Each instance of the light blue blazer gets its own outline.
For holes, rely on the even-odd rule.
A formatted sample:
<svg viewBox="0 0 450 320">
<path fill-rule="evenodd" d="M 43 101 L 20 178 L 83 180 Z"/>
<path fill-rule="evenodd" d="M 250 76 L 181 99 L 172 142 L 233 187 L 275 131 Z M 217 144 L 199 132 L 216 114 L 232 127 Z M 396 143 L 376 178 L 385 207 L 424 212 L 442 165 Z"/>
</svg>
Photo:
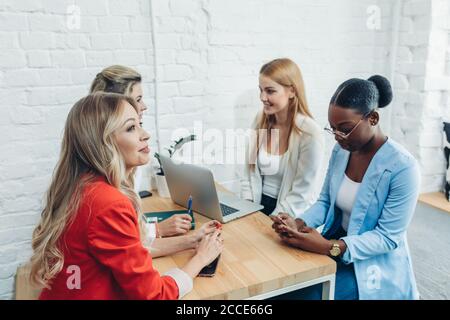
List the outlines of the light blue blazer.
<svg viewBox="0 0 450 320">
<path fill-rule="evenodd" d="M 347 235 L 343 239 L 347 245 L 347 249 L 341 260 L 346 264 L 353 263 L 355 271 L 360 299 L 419 299 L 408 246 L 406 231 L 415 210 L 420 186 L 420 174 L 417 162 L 409 152 L 396 142 L 389 139 L 380 148 L 373 158 L 364 176 L 352 210 Z M 314 205 L 303 214 L 297 216 L 302 219 L 311 227 L 315 228 L 324 225 L 322 234 L 326 237 L 332 234 L 340 224 L 342 215 L 340 210 L 335 208 L 336 197 L 346 169 L 350 153 L 336 144 L 332 153 L 325 181 L 319 198 Z"/>
</svg>

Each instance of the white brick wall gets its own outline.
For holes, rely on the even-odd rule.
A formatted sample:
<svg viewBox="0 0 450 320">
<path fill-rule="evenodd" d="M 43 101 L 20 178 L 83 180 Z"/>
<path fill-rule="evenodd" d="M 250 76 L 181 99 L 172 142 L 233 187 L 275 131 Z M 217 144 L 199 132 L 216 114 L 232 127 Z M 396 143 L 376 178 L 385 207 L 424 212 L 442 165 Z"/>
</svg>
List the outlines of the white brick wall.
<svg viewBox="0 0 450 320">
<path fill-rule="evenodd" d="M 445 169 L 445 160 L 442 149 L 442 120 L 450 121 L 447 110 L 450 102 L 444 99 L 450 89 L 450 82 L 448 66 L 448 53 L 450 48 L 448 40 L 450 33 L 447 22 L 450 14 L 449 0 L 405 0 L 402 10 L 402 20 L 407 27 L 400 30 L 400 49 L 397 56 L 395 88 L 396 96 L 393 105 L 392 130 L 392 136 L 407 147 L 418 159 L 422 169 L 422 192 L 428 192 L 441 190 L 443 186 Z"/>
<path fill-rule="evenodd" d="M 121 63 L 134 67 L 142 72 L 145 77 L 144 89 L 151 100 L 153 71 L 152 64 L 153 49 L 151 45 L 148 1 L 133 1 L 81 0 L 77 2 L 81 9 L 81 29 L 69 30 L 66 24 L 67 7 L 74 2 L 61 0 L 23 1 L 0 0 L 0 112 L 1 144 L 0 163 L 0 299 L 13 297 L 14 276 L 17 266 L 28 259 L 31 251 L 30 244 L 32 230 L 38 220 L 43 197 L 58 155 L 63 125 L 69 109 L 75 101 L 87 93 L 92 79 L 103 68 L 114 63 Z M 153 123 L 149 117 L 146 122 Z"/>
<path fill-rule="evenodd" d="M 62 129 L 69 109 L 77 99 L 87 93 L 91 81 L 101 69 L 114 63 L 125 64 L 135 68 L 143 74 L 146 99 L 149 109 L 144 119 L 145 126 L 155 138 L 154 117 L 153 54 L 158 55 L 159 111 L 161 146 L 168 145 L 173 130 L 179 127 L 191 128 L 196 120 L 203 120 L 203 129 L 247 127 L 260 105 L 258 99 L 257 78 L 260 65 L 275 57 L 289 57 L 298 63 L 304 74 L 308 99 L 314 116 L 322 126 L 326 125 L 328 101 L 338 84 L 350 77 L 367 77 L 375 73 L 389 74 L 388 59 L 390 49 L 392 2 L 388 0 L 335 1 L 331 0 L 256 0 L 154 0 L 157 47 L 155 51 L 151 44 L 150 0 L 76 0 L 81 10 L 81 29 L 68 29 L 66 8 L 74 2 L 67 0 L 0 0 L 0 126 L 2 130 L 0 162 L 0 299 L 13 297 L 14 273 L 17 265 L 29 259 L 31 232 L 39 216 L 43 197 L 58 155 Z M 425 92 L 448 90 L 440 86 L 445 66 L 428 78 L 426 60 L 431 51 L 423 49 L 430 41 L 427 16 L 428 1 L 404 1 L 396 80 L 399 93 L 393 113 L 402 124 L 394 134 L 413 151 L 417 149 L 414 141 L 426 141 L 438 126 L 429 118 L 432 125 L 421 140 L 406 134 L 419 125 L 416 116 L 406 118 L 407 106 L 423 111 L 415 98 Z M 217 180 L 237 191 L 235 168 L 229 165 L 212 166 Z M 367 28 L 367 8 L 373 5 L 379 6 L 381 21 L 379 31 Z M 422 153 L 415 152 L 415 156 L 432 157 L 427 150 L 438 152 L 438 146 L 423 142 Z M 429 167 L 426 175 L 438 181 L 442 181 L 442 170 L 436 172 Z M 333 143 L 331 136 L 327 141 L 327 158 Z"/>
</svg>

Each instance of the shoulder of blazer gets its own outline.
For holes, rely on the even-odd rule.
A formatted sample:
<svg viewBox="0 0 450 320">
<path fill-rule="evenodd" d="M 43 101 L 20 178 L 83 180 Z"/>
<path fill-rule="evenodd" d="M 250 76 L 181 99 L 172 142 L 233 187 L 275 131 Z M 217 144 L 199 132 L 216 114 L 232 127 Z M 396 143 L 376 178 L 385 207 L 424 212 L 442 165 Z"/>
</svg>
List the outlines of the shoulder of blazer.
<svg viewBox="0 0 450 320">
<path fill-rule="evenodd" d="M 297 114 L 296 119 L 296 124 L 302 131 L 302 132 L 312 136 L 322 135 L 322 130 L 321 128 L 314 119 L 308 116 L 306 116 L 302 114 Z"/>
<path fill-rule="evenodd" d="M 378 169 L 382 169 L 387 170 L 394 173 L 408 167 L 418 167 L 417 160 L 401 145 L 395 141 L 389 138 L 379 151 L 382 153 L 377 156 L 377 163 L 375 164 Z M 344 149 L 337 143 L 336 143 L 333 149 L 331 157 L 333 160 L 337 157 L 344 156 L 348 151 Z"/>
<path fill-rule="evenodd" d="M 290 134 L 294 137 L 293 142 L 298 144 L 302 146 L 308 145 L 311 141 L 319 142 L 323 147 L 325 143 L 323 133 L 320 127 L 315 120 L 308 116 L 303 115 L 299 113 L 296 118 L 296 123 L 298 127 L 299 127 L 301 131 L 300 136 L 295 130 Z"/>
<path fill-rule="evenodd" d="M 83 192 L 83 202 L 88 205 L 93 209 L 98 210 L 111 206 L 112 204 L 120 202 L 130 206 L 132 209 L 132 205 L 129 199 L 116 188 L 103 180 L 99 180 L 91 183 L 87 186 Z"/>
<path fill-rule="evenodd" d="M 383 155 L 382 159 L 386 164 L 386 168 L 392 172 L 395 172 L 403 169 L 406 167 L 418 166 L 417 160 L 414 157 L 409 151 L 407 151 L 405 147 L 390 138 L 386 142 L 386 147 L 383 151 Z"/>
</svg>

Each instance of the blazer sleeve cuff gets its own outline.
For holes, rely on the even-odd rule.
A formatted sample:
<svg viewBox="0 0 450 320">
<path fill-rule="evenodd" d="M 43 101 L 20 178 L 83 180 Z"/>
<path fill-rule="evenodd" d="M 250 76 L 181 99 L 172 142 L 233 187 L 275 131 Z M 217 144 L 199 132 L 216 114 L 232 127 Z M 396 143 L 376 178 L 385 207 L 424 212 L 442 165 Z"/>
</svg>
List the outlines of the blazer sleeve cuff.
<svg viewBox="0 0 450 320">
<path fill-rule="evenodd" d="M 346 243 L 347 248 L 343 255 L 342 254 L 341 260 L 344 264 L 348 264 L 352 263 L 352 259 L 350 251 L 349 240 L 351 240 L 347 237 L 344 237 L 339 239 L 342 240 Z"/>
<path fill-rule="evenodd" d="M 156 238 L 156 227 L 155 223 L 146 223 L 147 233 L 147 237 L 143 242 L 144 247 L 150 250 L 153 243 Z"/>
<path fill-rule="evenodd" d="M 185 272 L 178 268 L 173 268 L 175 269 L 171 269 L 164 274 L 165 276 L 169 276 L 173 278 L 175 281 L 178 287 L 179 291 L 179 295 L 178 299 L 180 299 L 188 293 L 193 290 L 193 281 L 190 276 L 185 273 Z"/>
</svg>

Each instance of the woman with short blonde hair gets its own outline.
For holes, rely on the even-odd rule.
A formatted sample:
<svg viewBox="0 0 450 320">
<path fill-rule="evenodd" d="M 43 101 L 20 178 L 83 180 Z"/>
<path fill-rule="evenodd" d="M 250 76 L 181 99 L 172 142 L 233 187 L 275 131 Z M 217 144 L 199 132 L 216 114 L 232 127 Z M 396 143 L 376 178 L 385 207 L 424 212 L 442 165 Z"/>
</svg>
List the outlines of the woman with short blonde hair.
<svg viewBox="0 0 450 320">
<path fill-rule="evenodd" d="M 133 92 L 133 86 L 138 83 L 141 83 L 142 77 L 137 71 L 131 68 L 125 66 L 119 65 L 113 65 L 104 69 L 99 73 L 96 76 L 95 80 L 92 82 L 90 90 L 91 93 L 98 92 L 111 92 L 122 93 L 128 96 Z"/>
</svg>

